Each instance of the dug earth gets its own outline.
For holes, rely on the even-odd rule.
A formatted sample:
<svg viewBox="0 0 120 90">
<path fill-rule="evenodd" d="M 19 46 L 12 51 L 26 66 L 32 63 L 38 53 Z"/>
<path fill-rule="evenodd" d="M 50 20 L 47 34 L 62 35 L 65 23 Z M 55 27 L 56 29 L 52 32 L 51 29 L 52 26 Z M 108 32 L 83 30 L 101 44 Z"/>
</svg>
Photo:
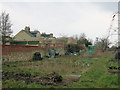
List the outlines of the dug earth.
<svg viewBox="0 0 120 90">
<path fill-rule="evenodd" d="M 47 85 L 62 86 L 67 86 L 71 85 L 75 82 L 76 82 L 81 78 L 78 77 L 77 79 L 76 77 L 74 78 L 72 77 L 71 79 L 69 75 L 67 78 L 67 75 L 64 79 L 62 76 L 55 72 L 50 73 L 43 76 L 29 74 L 21 73 L 7 71 L 3 71 L 2 74 L 2 80 L 7 80 L 11 78 L 15 79 L 17 81 L 25 81 L 26 84 L 33 83 L 44 85 L 44 86 Z"/>
</svg>

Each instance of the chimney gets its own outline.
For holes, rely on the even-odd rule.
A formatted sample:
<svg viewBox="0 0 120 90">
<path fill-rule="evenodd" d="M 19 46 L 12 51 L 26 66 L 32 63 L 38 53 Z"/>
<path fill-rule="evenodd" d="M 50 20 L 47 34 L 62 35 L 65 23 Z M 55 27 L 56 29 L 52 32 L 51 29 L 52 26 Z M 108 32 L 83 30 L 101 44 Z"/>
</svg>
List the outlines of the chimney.
<svg viewBox="0 0 120 90">
<path fill-rule="evenodd" d="M 53 38 L 53 34 L 51 32 L 50 34 L 50 38 Z"/>
<path fill-rule="evenodd" d="M 25 31 L 30 32 L 30 27 L 29 26 L 27 27 L 26 25 L 25 30 Z"/>
<path fill-rule="evenodd" d="M 40 33 L 41 32 L 37 31 L 36 37 L 40 37 Z"/>
</svg>

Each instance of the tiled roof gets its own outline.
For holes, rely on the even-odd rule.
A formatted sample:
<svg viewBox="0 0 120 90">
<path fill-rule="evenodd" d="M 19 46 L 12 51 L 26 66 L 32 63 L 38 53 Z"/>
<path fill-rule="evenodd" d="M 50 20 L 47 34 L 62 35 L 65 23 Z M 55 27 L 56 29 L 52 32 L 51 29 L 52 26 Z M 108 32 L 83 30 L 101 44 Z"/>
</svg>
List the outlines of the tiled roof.
<svg viewBox="0 0 120 90">
<path fill-rule="evenodd" d="M 26 32 L 29 36 L 34 37 L 34 35 L 30 32 L 24 30 L 24 32 Z"/>
<path fill-rule="evenodd" d="M 35 31 L 31 31 L 30 33 L 35 37 L 36 37 L 37 32 Z"/>
<path fill-rule="evenodd" d="M 28 35 L 32 37 L 36 37 L 36 35 L 38 31 L 26 31 L 24 29 L 24 32 L 26 32 Z M 41 38 L 42 37 L 50 38 L 50 34 L 41 34 Z"/>
<path fill-rule="evenodd" d="M 41 34 L 42 37 L 46 37 L 49 38 L 50 36 L 50 34 Z"/>
</svg>

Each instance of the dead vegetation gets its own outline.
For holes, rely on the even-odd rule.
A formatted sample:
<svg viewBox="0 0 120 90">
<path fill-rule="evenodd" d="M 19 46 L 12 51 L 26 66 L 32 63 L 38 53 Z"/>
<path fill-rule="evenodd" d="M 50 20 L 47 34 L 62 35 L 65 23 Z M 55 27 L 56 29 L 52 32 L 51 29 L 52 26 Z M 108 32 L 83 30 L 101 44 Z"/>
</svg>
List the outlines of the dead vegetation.
<svg viewBox="0 0 120 90">
<path fill-rule="evenodd" d="M 41 62 L 42 61 L 28 62 L 23 62 L 17 67 L 19 68 L 32 69 L 41 71 L 50 72 L 60 72 L 65 73 L 63 72 L 72 73 L 82 73 L 86 71 L 88 67 L 88 66 L 84 64 L 84 62 L 79 59 L 75 57 L 70 57 L 72 58 L 65 58 L 67 59 L 59 58 L 54 58 L 50 60 L 44 60 Z M 54 59 L 56 60 L 53 60 Z"/>
</svg>

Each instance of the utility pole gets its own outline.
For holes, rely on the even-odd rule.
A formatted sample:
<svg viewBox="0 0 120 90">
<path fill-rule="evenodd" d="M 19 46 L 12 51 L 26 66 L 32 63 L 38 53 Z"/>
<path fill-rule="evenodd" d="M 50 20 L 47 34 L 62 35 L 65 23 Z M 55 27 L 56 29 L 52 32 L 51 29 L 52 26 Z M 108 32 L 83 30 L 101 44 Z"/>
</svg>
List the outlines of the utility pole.
<svg viewBox="0 0 120 90">
<path fill-rule="evenodd" d="M 120 52 L 120 0 L 118 3 L 118 49 Z M 120 89 L 120 75 L 118 75 L 118 85 Z M 120 66 L 120 62 L 118 60 L 118 66 Z"/>
<path fill-rule="evenodd" d="M 118 45 L 120 51 L 120 0 L 118 3 Z"/>
</svg>

